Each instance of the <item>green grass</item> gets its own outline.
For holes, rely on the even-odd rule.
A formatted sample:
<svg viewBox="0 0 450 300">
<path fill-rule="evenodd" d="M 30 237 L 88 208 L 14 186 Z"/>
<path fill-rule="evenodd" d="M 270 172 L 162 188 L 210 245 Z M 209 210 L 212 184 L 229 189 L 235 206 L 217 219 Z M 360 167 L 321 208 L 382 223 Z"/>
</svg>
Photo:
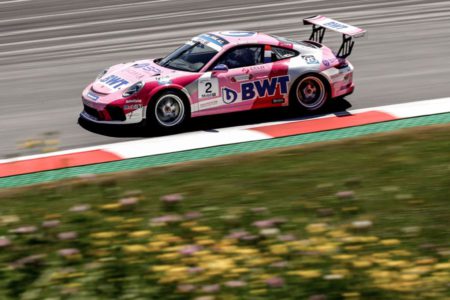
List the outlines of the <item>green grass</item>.
<svg viewBox="0 0 450 300">
<path fill-rule="evenodd" d="M 282 149 L 119 174 L 82 178 L 1 192 L 0 236 L 11 244 L 0 248 L 0 299 L 309 299 L 396 299 L 449 299 L 450 265 L 449 193 L 450 179 L 450 125 L 441 125 L 355 139 Z M 161 196 L 180 193 L 183 199 L 173 205 L 160 200 Z M 27 225 L 37 226 L 34 232 L 16 234 L 13 230 Z M 88 203 L 92 208 L 82 212 L 70 212 L 70 207 Z M 58 239 L 58 233 L 76 231 L 77 237 L 66 240 Z M 42 228 L 43 220 L 58 220 L 60 225 L 50 228 Z M 121 205 L 117 202 L 128 196 L 139 201 L 133 205 Z M 69 248 L 80 252 L 62 257 L 57 251 Z M 154 217 L 172 216 L 172 222 L 155 222 Z M 258 228 L 253 222 L 268 220 L 266 229 Z M 237 230 L 244 237 L 238 238 L 228 236 Z M 182 254 L 188 244 L 193 254 Z M 359 228 L 354 221 L 365 221 Z M 186 212 L 197 212 L 191 216 Z"/>
</svg>

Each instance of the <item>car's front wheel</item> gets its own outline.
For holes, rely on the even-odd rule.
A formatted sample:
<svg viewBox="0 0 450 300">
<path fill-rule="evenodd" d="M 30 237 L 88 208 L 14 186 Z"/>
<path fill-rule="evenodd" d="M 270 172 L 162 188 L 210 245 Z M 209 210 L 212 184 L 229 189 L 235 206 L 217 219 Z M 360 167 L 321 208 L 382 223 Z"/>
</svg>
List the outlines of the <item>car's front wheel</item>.
<svg viewBox="0 0 450 300">
<path fill-rule="evenodd" d="M 147 108 L 147 125 L 158 129 L 167 130 L 175 130 L 181 128 L 184 123 L 186 123 L 189 117 L 190 109 L 185 99 L 180 93 L 172 91 L 167 91 L 162 93 L 154 99 L 151 100 Z"/>
<path fill-rule="evenodd" d="M 328 99 L 328 94 L 327 87 L 322 79 L 315 75 L 308 75 L 300 78 L 294 85 L 291 91 L 291 104 L 295 107 L 305 110 L 312 111 L 316 111 L 324 106 Z"/>
</svg>

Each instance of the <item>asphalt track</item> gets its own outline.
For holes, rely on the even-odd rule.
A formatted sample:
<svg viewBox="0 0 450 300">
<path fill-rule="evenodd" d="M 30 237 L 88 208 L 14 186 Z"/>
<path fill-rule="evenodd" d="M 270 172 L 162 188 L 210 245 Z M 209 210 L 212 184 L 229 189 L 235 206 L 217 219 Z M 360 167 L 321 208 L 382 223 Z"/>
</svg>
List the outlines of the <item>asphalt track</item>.
<svg viewBox="0 0 450 300">
<path fill-rule="evenodd" d="M 308 29 L 301 25 L 302 18 L 317 14 L 322 14 L 369 30 L 368 38 L 358 42 L 350 59 L 356 68 L 355 77 L 357 91 L 346 99 L 352 105 L 352 109 L 436 98 L 449 97 L 450 91 L 450 1 L 403 0 L 399 1 L 332 1 L 314 0 L 280 1 L 249 0 L 245 1 L 179 0 L 128 1 L 110 0 L 87 1 L 37 0 L 0 0 L 0 80 L 1 96 L 0 123 L 0 158 L 17 153 L 17 143 L 25 139 L 39 137 L 48 132 L 57 132 L 63 149 L 136 139 L 143 135 L 134 128 L 97 131 L 111 136 L 90 132 L 76 123 L 81 109 L 80 94 L 85 85 L 102 69 L 112 64 L 143 58 L 160 57 L 195 34 L 215 30 L 257 30 L 302 40 L 308 36 Z M 215 127 L 240 125 L 249 122 L 265 120 L 267 116 L 242 114 L 224 118 L 201 118 L 191 130 L 205 130 Z M 283 119 L 285 115 L 270 112 L 268 119 Z M 338 40 L 337 36 L 327 40 L 335 45 Z"/>
</svg>

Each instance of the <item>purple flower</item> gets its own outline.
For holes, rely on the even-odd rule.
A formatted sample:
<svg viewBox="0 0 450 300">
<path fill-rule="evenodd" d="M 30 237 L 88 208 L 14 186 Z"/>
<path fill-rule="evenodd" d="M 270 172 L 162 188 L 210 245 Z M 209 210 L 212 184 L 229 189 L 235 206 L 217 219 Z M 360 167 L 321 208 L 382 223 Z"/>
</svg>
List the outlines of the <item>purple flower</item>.
<svg viewBox="0 0 450 300">
<path fill-rule="evenodd" d="M 269 278 L 265 281 L 268 286 L 274 288 L 282 287 L 284 284 L 284 279 L 280 277 L 276 276 Z"/>
<path fill-rule="evenodd" d="M 337 193 L 336 192 L 336 197 L 337 197 L 341 199 L 350 199 L 354 198 L 355 193 L 352 191 L 341 191 Z"/>
<path fill-rule="evenodd" d="M 192 267 L 188 268 L 188 273 L 193 274 L 199 273 L 204 271 L 204 269 L 200 267 Z"/>
<path fill-rule="evenodd" d="M 47 220 L 42 223 L 42 227 L 45 228 L 49 228 L 58 227 L 56 226 L 60 225 L 60 221 L 58 220 Z"/>
<path fill-rule="evenodd" d="M 8 246 L 11 245 L 11 241 L 8 239 L 4 237 L 0 237 L 0 248 L 3 248 Z"/>
<path fill-rule="evenodd" d="M 296 240 L 296 237 L 292 234 L 284 234 L 286 235 L 281 235 L 277 238 L 281 241 L 285 242 L 292 241 Z"/>
<path fill-rule="evenodd" d="M 258 207 L 254 208 L 251 208 L 250 210 L 255 213 L 263 213 L 268 211 L 269 210 L 265 207 Z"/>
<path fill-rule="evenodd" d="M 184 214 L 184 217 L 187 219 L 196 219 L 201 217 L 203 215 L 199 212 L 193 211 L 189 212 L 188 212 Z"/>
<path fill-rule="evenodd" d="M 247 231 L 243 230 L 241 231 L 237 231 L 231 232 L 228 236 L 227 234 L 227 238 L 232 239 L 240 239 L 244 237 L 249 235 L 249 233 Z"/>
<path fill-rule="evenodd" d="M 68 257 L 74 256 L 79 254 L 81 252 L 78 249 L 74 248 L 65 248 L 67 249 L 62 249 L 58 251 L 59 256 Z"/>
<path fill-rule="evenodd" d="M 10 231 L 10 232 L 20 234 L 26 234 L 33 233 L 37 231 L 37 227 L 35 226 L 24 226 L 11 230 Z"/>
<path fill-rule="evenodd" d="M 58 239 L 63 240 L 72 240 L 77 238 L 78 236 L 77 232 L 71 231 L 69 232 L 63 232 L 58 234 Z"/>
<path fill-rule="evenodd" d="M 275 262 L 270 265 L 271 267 L 278 268 L 284 268 L 288 266 L 288 262 L 284 261 L 278 261 L 280 262 Z"/>
<path fill-rule="evenodd" d="M 188 293 L 194 291 L 196 287 L 194 286 L 196 285 L 188 284 L 181 284 L 177 286 L 177 291 L 183 293 Z"/>
<path fill-rule="evenodd" d="M 164 215 L 166 216 L 155 217 L 157 218 L 152 218 L 151 221 L 153 223 L 168 223 L 179 222 L 183 220 L 183 219 L 181 216 L 177 215 Z"/>
<path fill-rule="evenodd" d="M 86 204 L 80 204 L 82 205 L 77 205 L 70 208 L 69 211 L 74 212 L 83 212 L 88 210 L 92 207 L 90 205 Z"/>
<path fill-rule="evenodd" d="M 135 206 L 139 201 L 140 200 L 136 197 L 128 197 L 119 200 L 119 204 L 124 207 L 128 207 Z"/>
<path fill-rule="evenodd" d="M 218 284 L 213 284 L 209 285 L 206 285 L 202 287 L 202 291 L 206 293 L 211 293 L 218 292 L 220 289 L 220 285 Z"/>
<path fill-rule="evenodd" d="M 254 226 L 260 228 L 271 228 L 279 224 L 285 223 L 287 221 L 283 218 L 271 218 L 271 219 L 256 221 L 252 224 Z"/>
<path fill-rule="evenodd" d="M 248 284 L 244 281 L 236 280 L 231 280 L 233 281 L 229 281 L 225 282 L 225 286 L 232 288 L 243 287 L 247 285 Z"/>
<path fill-rule="evenodd" d="M 270 228 L 274 226 L 275 224 L 275 222 L 271 219 L 267 219 L 269 220 L 265 220 L 255 221 L 252 225 L 259 228 Z"/>
<path fill-rule="evenodd" d="M 23 267 L 27 265 L 37 265 L 41 263 L 42 261 L 46 256 L 47 255 L 39 254 L 35 254 L 37 255 L 33 255 L 22 258 L 13 263 L 12 266 L 18 268 Z"/>
<path fill-rule="evenodd" d="M 180 194 L 170 194 L 168 195 L 163 196 L 159 199 L 163 202 L 167 204 L 172 204 L 180 202 L 185 198 Z"/>
<path fill-rule="evenodd" d="M 203 247 L 196 245 L 188 245 L 184 247 L 179 251 L 180 254 L 187 255 L 191 255 L 203 249 L 201 248 Z"/>
</svg>

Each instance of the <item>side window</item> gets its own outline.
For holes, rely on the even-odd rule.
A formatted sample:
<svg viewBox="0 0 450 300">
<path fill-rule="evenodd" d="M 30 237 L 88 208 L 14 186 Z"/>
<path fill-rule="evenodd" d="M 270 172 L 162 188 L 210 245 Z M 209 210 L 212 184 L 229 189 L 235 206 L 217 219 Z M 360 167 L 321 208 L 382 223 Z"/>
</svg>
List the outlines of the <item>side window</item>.
<svg viewBox="0 0 450 300">
<path fill-rule="evenodd" d="M 285 59 L 294 57 L 298 55 L 298 53 L 297 52 L 293 50 L 280 47 L 278 47 L 272 46 L 272 60 L 273 62 Z"/>
<path fill-rule="evenodd" d="M 256 65 L 262 63 L 262 46 L 249 46 L 243 47 L 239 46 L 229 51 L 222 56 L 218 60 L 214 65 L 223 64 L 227 65 L 230 69 Z"/>
</svg>

